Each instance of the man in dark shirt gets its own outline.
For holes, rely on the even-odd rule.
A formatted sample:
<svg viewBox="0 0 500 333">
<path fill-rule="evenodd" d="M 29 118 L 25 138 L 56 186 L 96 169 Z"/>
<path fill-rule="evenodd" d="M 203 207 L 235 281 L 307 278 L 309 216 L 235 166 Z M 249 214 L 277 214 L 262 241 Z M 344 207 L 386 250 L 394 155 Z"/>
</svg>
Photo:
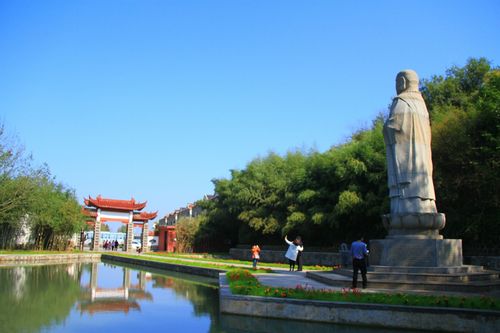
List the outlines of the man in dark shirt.
<svg viewBox="0 0 500 333">
<path fill-rule="evenodd" d="M 367 288 L 367 279 L 366 275 L 367 271 L 366 257 L 368 254 L 367 245 L 363 242 L 364 238 L 362 237 L 356 241 L 351 244 L 351 253 L 353 260 L 353 272 L 352 289 L 357 288 L 358 270 L 360 270 L 362 275 L 363 284 L 363 288 Z"/>
</svg>

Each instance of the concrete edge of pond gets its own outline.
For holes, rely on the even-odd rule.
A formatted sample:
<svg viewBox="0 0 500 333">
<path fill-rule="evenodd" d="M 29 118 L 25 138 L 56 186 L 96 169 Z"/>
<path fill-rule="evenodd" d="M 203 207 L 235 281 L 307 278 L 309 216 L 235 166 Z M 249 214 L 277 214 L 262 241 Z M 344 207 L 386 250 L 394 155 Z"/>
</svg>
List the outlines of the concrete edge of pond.
<svg viewBox="0 0 500 333">
<path fill-rule="evenodd" d="M 219 274 L 219 285 L 220 311 L 224 313 L 271 318 L 288 319 L 343 324 L 390 328 L 429 330 L 448 332 L 474 332 L 495 333 L 500 331 L 500 312 L 495 311 L 451 308 L 423 307 L 376 304 L 320 301 L 256 296 L 234 295 L 230 290 L 225 274 Z"/>
<path fill-rule="evenodd" d="M 66 253 L 68 254 L 62 253 L 60 254 L 4 254 L 0 255 L 0 264 L 5 264 L 22 262 L 35 263 L 52 263 L 72 261 L 89 260 L 97 260 L 101 259 L 101 253 Z"/>
<path fill-rule="evenodd" d="M 218 279 L 220 273 L 225 273 L 223 270 L 191 266 L 162 262 L 147 260 L 149 259 L 132 258 L 117 256 L 106 254 L 102 254 L 101 259 L 103 259 L 111 261 L 128 263 L 146 267 L 150 267 L 158 269 L 190 274 L 201 276 L 209 277 Z"/>
</svg>

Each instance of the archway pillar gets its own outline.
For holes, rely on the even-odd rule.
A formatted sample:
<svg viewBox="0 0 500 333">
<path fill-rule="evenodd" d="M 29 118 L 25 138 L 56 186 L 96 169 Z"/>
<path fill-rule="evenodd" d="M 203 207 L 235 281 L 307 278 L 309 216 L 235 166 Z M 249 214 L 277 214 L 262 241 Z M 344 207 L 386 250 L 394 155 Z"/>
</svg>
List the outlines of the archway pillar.
<svg viewBox="0 0 500 333">
<path fill-rule="evenodd" d="M 143 225 L 141 239 L 141 244 L 142 248 L 141 251 L 143 252 L 147 252 L 149 251 L 148 236 L 148 224 L 146 220 Z"/>
<path fill-rule="evenodd" d="M 133 252 L 132 243 L 134 237 L 133 232 L 133 226 L 134 228 L 133 219 L 133 212 L 130 212 L 129 216 L 129 220 L 127 226 L 126 240 L 125 247 L 125 251 L 128 252 Z"/>
<path fill-rule="evenodd" d="M 101 211 L 99 208 L 97 211 L 97 215 L 96 220 L 94 226 L 94 233 L 92 247 L 93 251 L 99 251 L 100 249 L 100 241 L 101 223 L 101 219 L 100 215 Z"/>
</svg>

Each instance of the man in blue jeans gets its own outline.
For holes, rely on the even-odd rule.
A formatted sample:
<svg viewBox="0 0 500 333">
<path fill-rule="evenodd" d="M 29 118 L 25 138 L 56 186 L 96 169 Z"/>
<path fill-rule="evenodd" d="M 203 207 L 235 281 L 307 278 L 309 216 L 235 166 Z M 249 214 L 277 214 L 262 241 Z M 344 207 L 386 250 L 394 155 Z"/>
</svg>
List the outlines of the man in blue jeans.
<svg viewBox="0 0 500 333">
<path fill-rule="evenodd" d="M 367 288 L 367 276 L 366 278 L 367 268 L 366 257 L 368 254 L 367 245 L 363 242 L 364 238 L 360 237 L 361 238 L 351 244 L 351 253 L 353 261 L 353 272 L 352 289 L 358 288 L 357 287 L 358 270 L 360 270 L 362 275 L 363 285 L 362 283 L 363 288 Z"/>
</svg>

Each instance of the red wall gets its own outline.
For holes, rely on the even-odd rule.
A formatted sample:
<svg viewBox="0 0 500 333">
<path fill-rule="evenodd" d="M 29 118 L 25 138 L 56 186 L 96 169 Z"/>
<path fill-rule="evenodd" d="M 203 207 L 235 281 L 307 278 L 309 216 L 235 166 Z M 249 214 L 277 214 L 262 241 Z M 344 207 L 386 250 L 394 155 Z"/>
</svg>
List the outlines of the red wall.
<svg viewBox="0 0 500 333">
<path fill-rule="evenodd" d="M 176 234 L 175 227 L 171 226 L 173 227 L 167 227 L 168 231 L 167 232 L 167 252 L 175 252 L 176 250 L 176 242 L 175 237 L 176 239 Z"/>
<path fill-rule="evenodd" d="M 175 252 L 176 248 L 176 240 L 175 242 L 176 235 L 175 226 L 161 226 L 163 227 L 159 227 L 159 239 L 158 250 L 161 251 L 171 252 Z"/>
</svg>

